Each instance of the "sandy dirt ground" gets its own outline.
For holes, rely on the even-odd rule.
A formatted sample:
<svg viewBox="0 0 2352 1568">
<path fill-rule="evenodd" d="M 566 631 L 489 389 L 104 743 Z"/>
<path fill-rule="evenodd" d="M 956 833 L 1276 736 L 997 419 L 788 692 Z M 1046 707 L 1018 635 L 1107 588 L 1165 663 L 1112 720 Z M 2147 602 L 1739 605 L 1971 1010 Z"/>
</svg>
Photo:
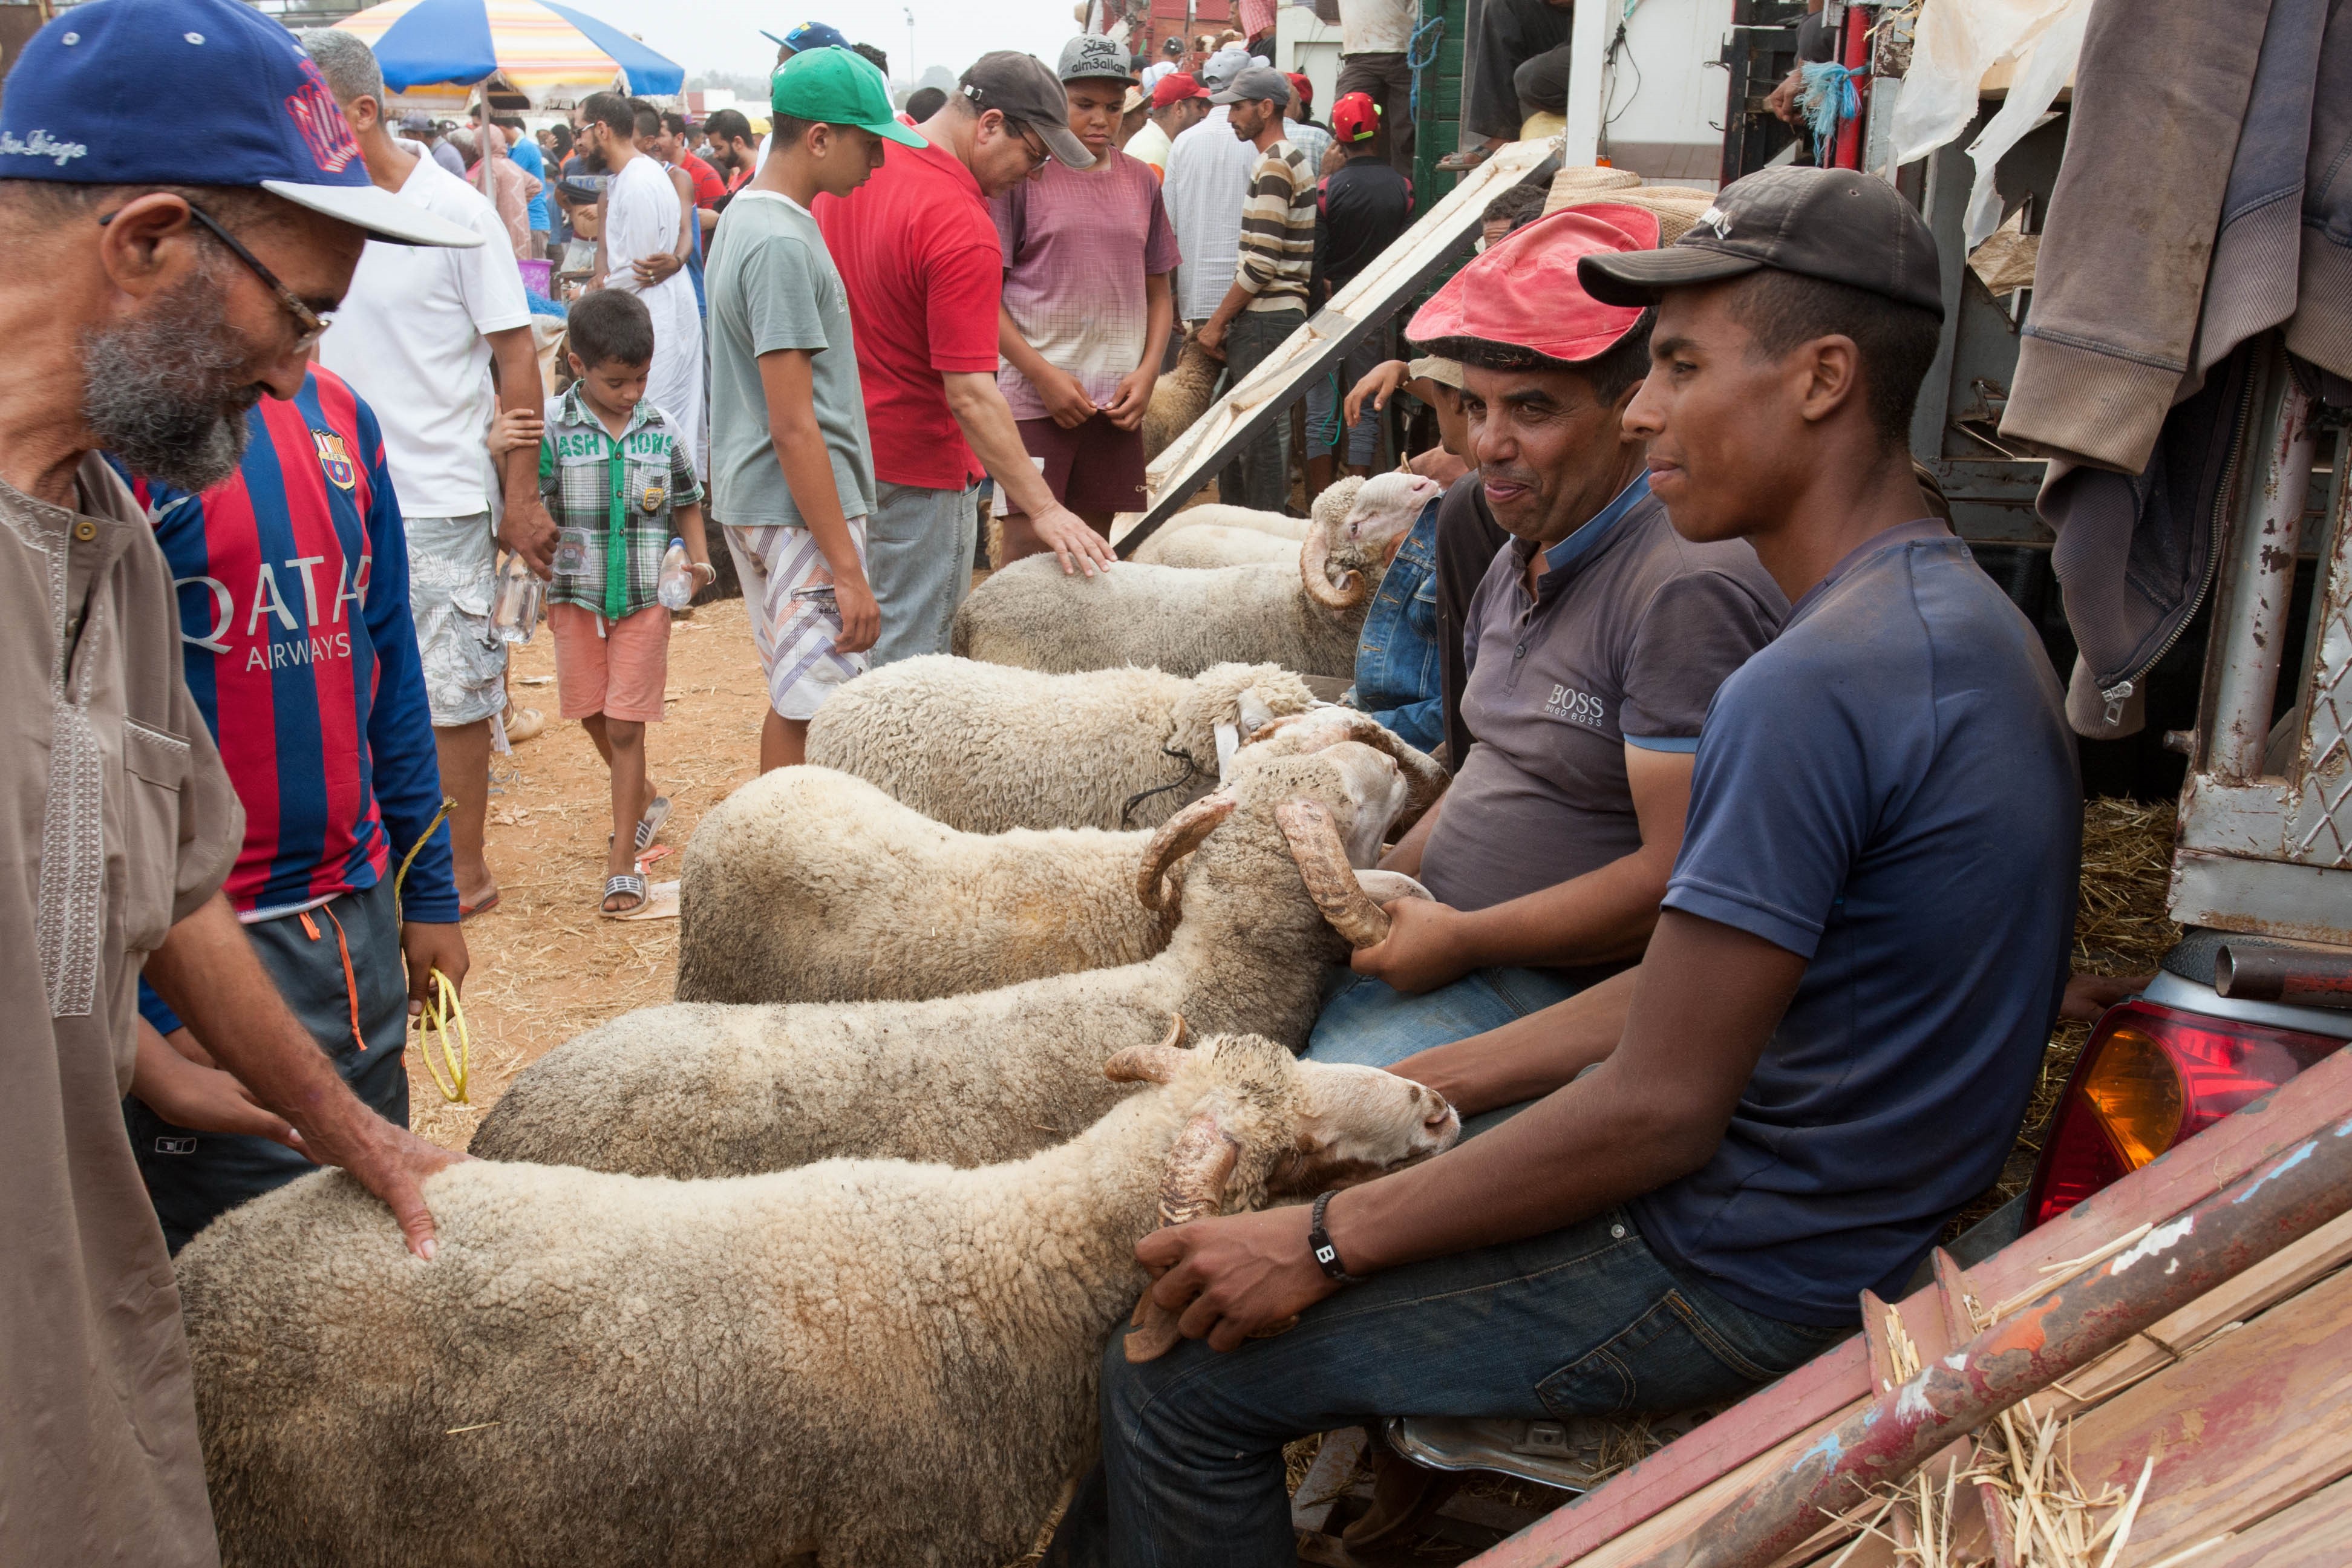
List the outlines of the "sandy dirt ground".
<svg viewBox="0 0 2352 1568">
<path fill-rule="evenodd" d="M 503 894 L 498 907 L 465 923 L 471 966 L 463 998 L 470 1041 L 469 1104 L 448 1104 L 425 1068 L 414 1031 L 408 1053 L 413 1123 L 423 1136 L 462 1149 L 480 1117 L 519 1069 L 556 1045 L 623 1011 L 669 1001 L 676 973 L 677 921 L 618 921 L 598 916 L 610 815 L 608 773 L 579 724 L 558 721 L 551 638 L 544 631 L 513 651 L 511 689 L 518 707 L 538 708 L 550 719 L 545 731 L 495 761 L 487 851 Z M 647 867 L 650 881 L 676 879 L 682 848 L 706 811 L 755 774 L 765 689 L 741 600 L 701 606 L 674 626 L 670 646 L 667 721 L 649 728 L 648 753 L 654 782 L 675 806 L 661 840 L 675 850 Z"/>
</svg>

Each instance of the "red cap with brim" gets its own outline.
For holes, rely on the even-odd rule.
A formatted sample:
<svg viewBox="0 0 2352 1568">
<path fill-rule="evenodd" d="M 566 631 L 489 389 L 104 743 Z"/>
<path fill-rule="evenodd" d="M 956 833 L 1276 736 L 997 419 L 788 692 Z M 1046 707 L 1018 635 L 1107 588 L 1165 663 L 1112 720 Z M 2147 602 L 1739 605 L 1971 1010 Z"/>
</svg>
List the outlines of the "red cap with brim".
<svg viewBox="0 0 2352 1568">
<path fill-rule="evenodd" d="M 1603 304 L 1588 294 L 1578 280 L 1578 261 L 1586 255 L 1656 249 L 1660 236 L 1657 216 L 1644 209 L 1620 204 L 1599 203 L 1561 210 L 1528 225 L 1486 249 L 1454 276 L 1412 319 L 1406 336 L 1420 344 L 1468 338 L 1521 348 L 1563 362 L 1584 362 L 1606 353 L 1639 321 L 1643 308 Z"/>
</svg>

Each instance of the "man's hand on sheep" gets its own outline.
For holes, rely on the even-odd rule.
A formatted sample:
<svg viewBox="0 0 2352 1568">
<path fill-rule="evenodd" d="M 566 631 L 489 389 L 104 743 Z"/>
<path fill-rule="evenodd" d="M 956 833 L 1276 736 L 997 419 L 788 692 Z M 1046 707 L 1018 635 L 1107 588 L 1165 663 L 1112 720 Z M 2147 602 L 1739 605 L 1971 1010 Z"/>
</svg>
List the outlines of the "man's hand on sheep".
<svg viewBox="0 0 2352 1568">
<path fill-rule="evenodd" d="M 392 1211 L 414 1253 L 429 1259 L 434 1252 L 434 1223 L 420 1192 L 424 1179 L 465 1157 L 419 1139 L 384 1120 L 360 1100 L 279 995 L 225 898 L 218 894 L 172 927 L 164 942 L 148 959 L 143 975 L 220 1066 L 250 1090 L 255 1100 L 291 1122 L 310 1159 L 345 1169 Z"/>
<path fill-rule="evenodd" d="M 1204 1219 L 1153 1230 L 1135 1245 L 1137 1261 L 1157 1277 L 1150 1293 L 1160 1307 L 1179 1315 L 1179 1331 L 1189 1339 L 1207 1339 L 1212 1348 L 1224 1352 L 1239 1347 L 1250 1335 L 1278 1329 L 1340 1288 L 1314 1260 L 1308 1242 L 1310 1208 L 1297 1205 L 1270 1210 Z"/>
<path fill-rule="evenodd" d="M 1158 366 L 1156 363 L 1145 363 L 1120 379 L 1111 401 L 1103 411 L 1117 428 L 1132 431 L 1139 426 L 1148 409 L 1157 384 Z"/>
<path fill-rule="evenodd" d="M 1065 507 L 1057 503 L 1031 515 L 1031 527 L 1035 535 L 1053 550 L 1065 575 L 1082 570 L 1088 578 L 1112 564 L 1117 557 L 1108 541 Z"/>
<path fill-rule="evenodd" d="M 1215 359 L 1222 362 L 1226 356 L 1223 346 L 1229 329 L 1229 321 L 1213 315 L 1194 332 L 1193 341 L 1196 345 Z"/>
<path fill-rule="evenodd" d="M 1474 958 L 1463 949 L 1460 910 L 1423 899 L 1402 899 L 1383 906 L 1391 921 L 1387 940 L 1352 952 L 1350 963 L 1356 973 L 1380 979 L 1402 994 L 1419 994 L 1450 984 L 1476 966 Z"/>
</svg>

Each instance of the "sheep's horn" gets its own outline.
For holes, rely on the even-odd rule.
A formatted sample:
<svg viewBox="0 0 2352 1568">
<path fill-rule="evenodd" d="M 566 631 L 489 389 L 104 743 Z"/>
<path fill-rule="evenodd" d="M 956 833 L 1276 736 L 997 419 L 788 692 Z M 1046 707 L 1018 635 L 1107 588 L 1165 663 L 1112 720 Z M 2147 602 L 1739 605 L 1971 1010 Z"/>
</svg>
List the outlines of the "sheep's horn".
<svg viewBox="0 0 2352 1568">
<path fill-rule="evenodd" d="M 1244 746 L 1265 741 L 1297 724 L 1310 721 L 1333 728 L 1328 745 L 1350 739 L 1373 746 L 1396 761 L 1408 786 L 1408 799 L 1395 826 L 1409 827 L 1444 793 L 1452 779 L 1446 765 L 1416 748 L 1365 713 L 1343 707 L 1314 709 L 1282 716 L 1244 741 Z M 1328 715 L 1343 715 L 1336 721 Z"/>
<path fill-rule="evenodd" d="M 1161 1178 L 1159 1209 L 1162 1226 L 1181 1225 L 1216 1212 L 1222 1207 L 1224 1187 L 1237 1162 L 1239 1146 L 1210 1113 L 1195 1114 L 1172 1142 Z M 1130 1321 L 1134 1330 L 1123 1342 L 1124 1355 L 1131 1364 L 1155 1360 L 1180 1340 L 1179 1315 L 1159 1305 L 1148 1288 L 1139 1299 Z"/>
<path fill-rule="evenodd" d="M 1138 873 L 1137 896 L 1144 907 L 1156 910 L 1164 908 L 1163 879 L 1169 865 L 1192 850 L 1234 810 L 1236 800 L 1230 793 L 1220 790 L 1183 806 L 1160 826 L 1145 848 Z"/>
<path fill-rule="evenodd" d="M 1358 869 L 1354 874 L 1359 884 L 1375 903 L 1381 906 L 1404 899 L 1417 899 L 1434 902 L 1434 896 L 1416 879 L 1399 872 L 1373 869 Z"/>
<path fill-rule="evenodd" d="M 1297 798 L 1276 806 L 1276 816 L 1307 889 L 1328 924 L 1355 948 L 1367 948 L 1387 940 L 1391 921 L 1359 882 L 1334 820 L 1326 805 L 1310 798 Z"/>
<path fill-rule="evenodd" d="M 1452 775 L 1444 764 L 1408 742 L 1367 715 L 1355 738 L 1381 751 L 1396 761 L 1409 788 L 1406 804 L 1394 826 L 1400 831 L 1416 823 L 1448 788 Z"/>
<path fill-rule="evenodd" d="M 1331 531 L 1318 525 L 1310 531 L 1303 545 L 1300 559 L 1301 580 L 1306 592 L 1326 609 L 1347 610 L 1359 606 L 1369 594 L 1370 584 L 1360 572 L 1347 571 L 1336 584 L 1328 576 L 1328 561 L 1331 546 Z"/>
<path fill-rule="evenodd" d="M 1173 1015 L 1168 1035 L 1157 1045 L 1129 1047 L 1118 1052 L 1105 1063 L 1104 1075 L 1112 1081 L 1171 1083 L 1188 1055 L 1181 1048 L 1187 1030 L 1181 1013 Z"/>
</svg>

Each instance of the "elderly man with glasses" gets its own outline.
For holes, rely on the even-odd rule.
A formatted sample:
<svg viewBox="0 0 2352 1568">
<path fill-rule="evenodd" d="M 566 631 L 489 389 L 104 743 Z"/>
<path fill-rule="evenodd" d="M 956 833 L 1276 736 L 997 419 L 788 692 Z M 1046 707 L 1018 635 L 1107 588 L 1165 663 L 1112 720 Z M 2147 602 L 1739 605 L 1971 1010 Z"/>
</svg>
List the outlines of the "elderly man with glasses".
<svg viewBox="0 0 2352 1568">
<path fill-rule="evenodd" d="M 279 995 L 221 889 L 251 837 L 197 698 L 183 679 L 183 630 L 209 637 L 220 595 L 200 578 L 179 584 L 141 504 L 100 452 L 168 485 L 200 491 L 236 471 L 257 405 L 302 392 L 308 347 L 342 298 L 370 239 L 405 255 L 479 239 L 370 184 L 344 117 L 291 35 L 236 0 L 95 0 L 50 23 L 26 45 L 0 118 L 0 226 L 16 263 L 0 287 L 0 318 L 17 393 L 0 412 L 0 623 L 10 643 L 10 795 L 0 945 L 16 976 L 0 1074 L 0 1215 L 10 1243 L 0 1290 L 0 1563 L 121 1563 L 206 1568 L 217 1563 L 178 1299 L 162 1233 L 124 1130 L 123 1096 L 149 1087 L 136 1042 L 141 972 L 211 1049 L 207 1100 L 235 1124 L 341 1166 L 387 1203 L 414 1250 L 430 1259 L 434 1234 L 421 1184 L 455 1159 L 363 1105 Z M 269 540 L 235 591 L 268 683 L 331 679 L 307 660 L 367 588 L 326 573 L 311 541 Z M 182 111 L 173 136 L 132 135 L 114 106 L 148 100 L 167 81 Z M 289 737 L 316 754 L 336 736 Z M 267 728 L 240 744 L 286 744 Z"/>
<path fill-rule="evenodd" d="M 848 294 L 877 493 L 867 528 L 867 572 L 882 620 L 870 667 L 947 650 L 953 613 L 969 589 L 974 549 L 977 482 L 984 470 L 1066 571 L 1095 572 L 1113 558 L 1108 542 L 1056 500 L 1028 454 L 996 376 L 1004 257 L 988 199 L 1035 176 L 1051 159 L 1082 171 L 1096 162 L 1066 125 L 1066 97 L 1057 74 L 1030 55 L 999 50 L 974 62 L 940 110 L 918 128 L 929 145 L 919 150 L 888 145 L 882 167 L 848 197 L 819 196 L 813 210 Z"/>
</svg>

